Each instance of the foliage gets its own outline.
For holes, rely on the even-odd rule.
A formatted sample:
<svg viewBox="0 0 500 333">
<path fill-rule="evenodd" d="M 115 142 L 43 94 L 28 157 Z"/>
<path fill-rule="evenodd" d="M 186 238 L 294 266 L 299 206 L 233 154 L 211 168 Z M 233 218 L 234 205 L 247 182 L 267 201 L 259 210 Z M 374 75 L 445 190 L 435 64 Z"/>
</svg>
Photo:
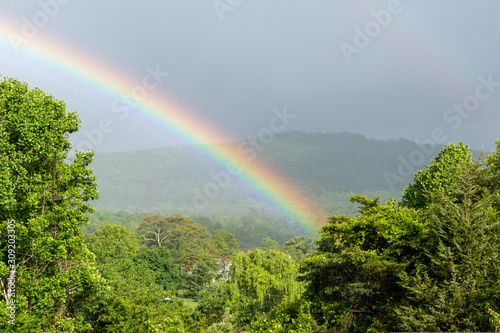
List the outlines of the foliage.
<svg viewBox="0 0 500 333">
<path fill-rule="evenodd" d="M 233 315 L 231 315 L 230 311 L 227 307 L 223 317 L 221 321 L 213 324 L 207 329 L 207 333 L 233 333 L 237 331 L 236 327 L 234 323 L 235 319 Z"/>
<path fill-rule="evenodd" d="M 200 224 L 213 234 L 212 241 L 224 257 L 232 257 L 235 249 L 246 250 L 262 246 L 262 238 L 269 237 L 277 241 L 281 244 L 296 236 L 302 235 L 300 230 L 282 218 L 266 214 L 261 211 L 251 210 L 248 215 L 238 216 L 227 216 L 219 213 L 208 216 L 199 215 L 191 217 L 194 222 Z M 145 213 L 133 213 L 122 211 L 116 212 L 105 209 L 97 209 L 95 213 L 85 215 L 89 218 L 89 225 L 83 227 L 82 230 L 87 233 L 91 233 L 107 224 L 112 224 L 123 225 L 135 232 L 143 219 L 150 215 Z M 217 237 L 217 232 L 221 232 L 221 238 Z M 238 247 L 234 242 L 238 242 Z"/>
<path fill-rule="evenodd" d="M 230 308 L 230 312 L 234 319 L 234 325 L 237 327 L 244 327 L 250 323 L 254 318 L 256 314 L 261 310 L 261 306 L 256 303 L 254 299 L 247 295 L 240 293 L 237 289 L 235 293 L 234 289 L 232 294 L 230 292 L 230 299 L 231 303 Z M 235 287 L 234 285 L 231 287 Z"/>
<path fill-rule="evenodd" d="M 209 266 L 202 262 L 200 262 L 193 265 L 191 270 L 183 273 L 182 277 L 184 281 L 183 286 L 185 292 L 183 296 L 190 298 L 198 298 L 199 294 L 204 288 L 208 286 L 215 276 L 215 273 L 211 270 Z"/>
<path fill-rule="evenodd" d="M 203 262 L 207 264 L 214 264 L 218 256 L 214 244 L 209 240 L 210 234 L 207 229 L 189 218 L 184 218 L 183 220 L 174 231 L 170 242 L 166 245 L 173 257 L 177 259 L 180 263 L 187 265 L 191 265 L 192 263 Z"/>
<path fill-rule="evenodd" d="M 240 242 L 235 235 L 226 230 L 216 230 L 213 232 L 213 236 L 210 240 L 218 251 L 219 256 L 226 258 L 231 258 L 235 255 L 240 244 Z"/>
<path fill-rule="evenodd" d="M 158 272 L 152 271 L 150 267 L 161 269 L 164 262 L 157 255 L 162 256 L 162 250 L 149 251 L 145 249 L 140 250 L 142 238 L 123 226 L 107 225 L 85 238 L 89 248 L 94 251 L 99 271 L 105 280 L 105 286 L 94 298 L 89 300 L 96 308 L 93 323 L 95 332 L 165 332 L 171 329 L 184 332 L 184 320 L 180 318 L 185 310 L 180 300 L 174 298 L 173 292 L 165 292 L 162 285 L 156 281 L 159 276 Z M 146 262 L 144 258 L 152 258 L 151 262 Z M 150 255 L 144 251 L 152 252 Z"/>
<path fill-rule="evenodd" d="M 280 333 L 284 332 L 303 333 L 307 333 L 320 332 L 320 328 L 309 312 L 309 304 L 299 301 L 289 304 L 282 304 L 274 308 L 268 314 L 261 314 L 244 330 L 250 332 L 263 332 Z"/>
<path fill-rule="evenodd" d="M 150 214 L 142 213 L 132 213 L 121 210 L 116 212 L 111 210 L 105 209 L 96 209 L 94 213 L 88 214 L 90 213 L 85 214 L 89 221 L 88 225 L 85 226 L 81 229 L 86 233 L 92 233 L 105 225 L 110 224 L 121 225 L 126 227 L 133 231 L 137 229 L 142 219 L 143 219 Z"/>
<path fill-rule="evenodd" d="M 425 170 L 421 170 L 414 174 L 414 182 L 406 187 L 402 197 L 401 204 L 407 207 L 416 208 L 423 208 L 429 205 L 432 199 L 428 194 L 441 192 L 446 195 L 451 195 L 453 186 L 456 185 L 456 178 L 464 171 L 461 169 L 471 169 L 474 165 L 472 155 L 469 151 L 469 147 L 460 143 L 456 145 L 452 143 L 441 150 L 438 155 Z"/>
<path fill-rule="evenodd" d="M 2 252 L 0 268 L 1 291 L 4 301 L 0 307 L 1 329 L 6 329 L 5 304 L 12 298 L 16 305 L 16 329 L 27 331 L 84 330 L 89 328 L 85 314 L 88 309 L 85 299 L 99 288 L 100 279 L 95 269 L 92 256 L 83 243 L 80 228 L 87 223 L 84 213 L 92 210 L 87 201 L 99 197 L 93 172 L 89 167 L 93 157 L 93 152 L 78 152 L 72 161 L 67 159 L 71 146 L 69 134 L 78 131 L 80 121 L 76 113 L 67 111 L 65 103 L 38 89 L 33 89 L 15 79 L 4 78 L 0 82 L 0 217 L 0 248 Z M 7 220 L 15 222 L 15 265 L 10 266 L 16 273 L 9 273 L 5 268 L 9 264 L 7 254 Z M 7 290 L 9 277 L 15 278 L 15 294 Z"/>
<path fill-rule="evenodd" d="M 247 250 L 262 246 L 262 239 L 268 237 L 277 241 L 281 244 L 293 237 L 302 234 L 301 230 L 297 228 L 292 224 L 280 217 L 272 216 L 262 211 L 252 209 L 248 213 L 241 216 L 228 216 L 220 214 L 215 214 L 208 216 L 197 216 L 193 217 L 194 221 L 202 225 L 215 234 L 216 230 L 225 230 L 234 235 L 241 243 L 238 249 Z"/>
<path fill-rule="evenodd" d="M 141 222 L 136 232 L 138 234 L 144 236 L 144 243 L 149 249 L 153 249 L 162 246 L 164 242 L 172 238 L 172 232 L 176 229 L 178 224 L 182 222 L 182 218 L 180 217 L 166 218 L 159 215 L 152 215 L 144 218 Z"/>
<path fill-rule="evenodd" d="M 498 151 L 491 154 L 485 159 L 472 160 L 466 145 L 451 145 L 445 148 L 426 170 L 415 173 L 415 185 L 407 187 L 401 204 L 392 199 L 380 207 L 378 200 L 354 195 L 351 200 L 361 204 L 359 217 L 340 215 L 331 217 L 328 225 L 322 227 L 318 250 L 301 262 L 301 271 L 307 284 L 305 298 L 311 302 L 311 314 L 325 329 L 340 332 L 439 331 L 487 331 L 493 328 L 487 310 L 489 306 L 499 307 L 500 303 L 499 271 L 500 247 L 498 240 L 500 221 L 498 186 Z"/>
<path fill-rule="evenodd" d="M 237 288 L 242 295 L 247 296 L 254 300 L 257 304 L 267 311 L 277 304 L 292 302 L 300 297 L 302 290 L 302 285 L 297 281 L 298 273 L 298 269 L 294 261 L 288 257 L 285 253 L 275 250 L 264 251 L 260 249 L 256 249 L 247 253 L 241 252 L 236 256 L 235 261 L 231 267 L 231 281 L 233 288 Z"/>
<path fill-rule="evenodd" d="M 495 332 L 498 332 L 498 330 L 500 326 L 500 314 L 490 308 L 488 308 L 488 312 L 491 316 L 489 319 L 492 324 L 495 328 Z"/>
<path fill-rule="evenodd" d="M 307 256 L 313 253 L 313 252 L 317 247 L 315 241 L 311 238 L 307 238 L 303 236 L 295 237 L 284 243 L 282 251 L 286 253 L 293 259 L 298 262 L 303 259 Z"/>
<path fill-rule="evenodd" d="M 150 271 L 155 274 L 155 282 L 166 290 L 174 290 L 176 285 L 180 282 L 179 273 L 177 267 L 172 260 L 169 252 L 164 246 L 153 250 L 143 249 L 134 258 L 135 261 L 142 261 L 146 264 Z"/>
<path fill-rule="evenodd" d="M 407 291 L 405 301 L 395 310 L 402 322 L 401 327 L 408 330 L 457 331 L 472 331 L 490 329 L 488 314 L 485 310 L 488 303 L 496 305 L 500 304 L 500 272 L 498 268 L 500 264 L 500 245 L 497 240 L 500 230 L 499 210 L 493 209 L 494 196 L 479 194 L 479 189 L 475 183 L 476 172 L 464 171 L 461 176 L 455 179 L 451 197 L 437 192 L 425 214 L 425 218 L 433 226 L 425 234 L 421 244 L 416 269 L 411 275 L 403 274 L 401 284 Z"/>
<path fill-rule="evenodd" d="M 90 251 L 96 254 L 97 261 L 100 263 L 104 263 L 111 262 L 119 258 L 124 258 L 131 259 L 136 256 L 139 251 L 142 240 L 143 238 L 133 233 L 128 228 L 118 225 L 106 225 L 91 234 L 85 235 L 85 242 Z"/>
<path fill-rule="evenodd" d="M 157 215 L 146 217 L 142 222 L 136 232 L 137 233 L 145 236 L 145 244 L 148 248 L 153 249 L 157 247 L 165 247 L 171 255 L 174 261 L 178 266 L 188 270 L 196 263 L 201 262 L 211 265 L 215 264 L 218 254 L 214 244 L 209 238 L 210 234 L 207 229 L 189 218 L 181 215 L 173 215 L 168 217 L 164 217 Z"/>
<path fill-rule="evenodd" d="M 486 189 L 494 196 L 498 199 L 500 195 L 500 139 L 496 143 L 496 151 L 491 152 L 486 158 L 484 163 L 485 167 L 480 170 L 479 180 L 479 184 L 480 188 Z M 497 199 L 493 204 L 496 209 L 500 211 L 500 204 Z"/>
<path fill-rule="evenodd" d="M 226 310 L 229 305 L 229 297 L 226 291 L 218 284 L 212 284 L 203 290 L 200 294 L 198 304 L 194 314 L 195 317 L 199 319 L 203 319 L 205 326 L 209 326 L 215 323 L 221 322 L 225 316 L 227 322 L 227 317 Z"/>
<path fill-rule="evenodd" d="M 376 200 L 359 197 L 354 197 L 361 205 L 362 214 L 358 218 L 343 216 L 332 216 L 328 224 L 322 228 L 322 237 L 318 242 L 319 248 L 314 254 L 301 262 L 301 272 L 306 275 L 302 278 L 308 282 L 305 294 L 306 299 L 311 302 L 311 312 L 319 323 L 340 332 L 365 332 L 379 322 L 391 322 L 391 303 L 398 299 L 401 289 L 396 283 L 398 274 L 408 266 L 407 262 L 415 253 L 414 241 L 418 241 L 426 227 L 418 218 L 418 213 L 411 209 L 398 207 L 395 202 L 388 202 L 388 206 L 379 206 Z"/>
<path fill-rule="evenodd" d="M 265 251 L 275 250 L 278 251 L 280 250 L 280 246 L 278 242 L 268 237 L 262 239 L 262 244 L 260 248 Z"/>
</svg>

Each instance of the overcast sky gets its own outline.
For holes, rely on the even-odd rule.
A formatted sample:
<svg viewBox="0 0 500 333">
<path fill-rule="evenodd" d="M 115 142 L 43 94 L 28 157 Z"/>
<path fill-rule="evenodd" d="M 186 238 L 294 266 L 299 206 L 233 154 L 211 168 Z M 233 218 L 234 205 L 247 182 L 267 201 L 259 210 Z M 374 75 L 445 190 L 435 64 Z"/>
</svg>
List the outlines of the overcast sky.
<svg viewBox="0 0 500 333">
<path fill-rule="evenodd" d="M 353 132 L 377 139 L 406 138 L 411 140 L 462 141 L 474 148 L 492 150 L 500 132 L 500 2 L 459 0 L 447 1 L 423 0 L 380 1 L 264 0 L 143 0 L 139 1 L 67 0 L 16 1 L 0 0 L 0 74 L 21 79 L 66 101 L 68 107 L 78 112 L 82 120 L 82 130 L 93 131 L 103 118 L 109 118 L 115 126 L 114 131 L 103 136 L 103 141 L 93 147 L 97 151 L 132 150 L 184 143 L 173 134 L 153 128 L 140 117 L 119 118 L 119 114 L 110 111 L 112 103 L 118 96 L 100 91 L 98 87 L 65 72 L 30 48 L 36 43 L 52 41 L 92 61 L 99 62 L 141 84 L 149 66 L 169 73 L 154 92 L 187 106 L 184 111 L 207 121 L 226 132 L 228 140 L 257 136 L 275 115 L 273 109 L 285 110 L 296 117 L 290 120 L 285 129 L 316 132 L 320 126 L 327 132 Z M 72 137 L 75 145 L 84 139 L 80 133 Z M 17 46 L 12 36 L 25 38 Z M 141 115 L 140 105 L 133 112 Z"/>
</svg>

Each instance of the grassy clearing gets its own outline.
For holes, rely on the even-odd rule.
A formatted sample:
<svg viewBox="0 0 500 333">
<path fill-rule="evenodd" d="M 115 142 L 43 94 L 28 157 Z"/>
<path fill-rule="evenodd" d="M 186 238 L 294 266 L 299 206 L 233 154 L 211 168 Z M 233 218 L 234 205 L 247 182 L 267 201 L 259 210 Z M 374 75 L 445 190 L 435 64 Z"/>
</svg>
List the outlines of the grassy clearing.
<svg viewBox="0 0 500 333">
<path fill-rule="evenodd" d="M 197 306 L 197 301 L 193 299 L 183 298 L 181 298 L 181 299 L 187 307 L 188 307 L 194 310 Z"/>
</svg>

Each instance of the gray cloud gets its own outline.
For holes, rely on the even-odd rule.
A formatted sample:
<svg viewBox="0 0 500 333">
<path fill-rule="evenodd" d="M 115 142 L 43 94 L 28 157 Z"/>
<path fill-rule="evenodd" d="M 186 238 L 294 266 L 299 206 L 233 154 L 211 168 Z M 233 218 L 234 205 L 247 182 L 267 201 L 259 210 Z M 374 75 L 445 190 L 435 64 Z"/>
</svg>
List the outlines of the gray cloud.
<svg viewBox="0 0 500 333">
<path fill-rule="evenodd" d="M 242 139 L 254 135 L 269 122 L 273 108 L 285 107 L 298 116 L 290 128 L 314 132 L 319 125 L 329 131 L 348 131 L 381 138 L 426 139 L 435 127 L 442 127 L 450 140 L 461 140 L 477 148 L 483 146 L 492 149 L 500 127 L 500 88 L 455 130 L 443 118 L 444 111 L 474 92 L 478 77 L 491 75 L 500 81 L 498 36 L 500 32 L 500 3 L 460 1 L 400 1 L 403 11 L 392 16 L 390 21 L 348 64 L 339 45 L 343 42 L 353 44 L 357 27 L 363 30 L 366 24 L 374 20 L 373 12 L 387 9 L 389 1 L 286 1 L 243 0 L 224 13 L 222 21 L 214 6 L 215 1 L 65 1 L 49 0 L 18 2 L 2 0 L 0 17 L 13 21 L 12 32 L 21 34 L 25 18 L 30 19 L 47 5 L 58 3 L 58 11 L 34 38 L 57 40 L 141 82 L 146 67 L 157 65 L 170 73 L 157 92 L 188 105 L 190 113 L 207 119 L 229 133 L 229 139 Z M 138 117 L 132 116 L 122 121 L 110 111 L 110 104 L 116 96 L 102 94 L 78 80 L 23 51 L 15 54 L 6 41 L 0 45 L 0 74 L 17 77 L 52 93 L 81 115 L 84 129 L 95 129 L 103 117 L 112 118 L 117 128 L 94 149 L 101 151 L 135 149 L 182 143 L 172 135 L 160 135 Z M 74 141 L 82 140 L 82 133 L 73 137 Z"/>
</svg>

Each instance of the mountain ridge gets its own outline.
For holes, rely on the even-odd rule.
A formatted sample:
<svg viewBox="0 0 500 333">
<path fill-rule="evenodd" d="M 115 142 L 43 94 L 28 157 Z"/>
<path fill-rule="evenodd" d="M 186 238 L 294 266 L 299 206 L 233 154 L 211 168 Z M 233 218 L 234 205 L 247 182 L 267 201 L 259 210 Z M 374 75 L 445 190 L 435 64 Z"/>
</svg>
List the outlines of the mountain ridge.
<svg viewBox="0 0 500 333">
<path fill-rule="evenodd" d="M 380 195 L 383 199 L 400 196 L 404 187 L 412 181 L 412 173 L 428 164 L 441 147 L 431 146 L 432 154 L 427 154 L 417 166 L 409 162 L 412 153 L 424 151 L 420 145 L 405 139 L 384 141 L 369 139 L 359 134 L 347 133 L 311 133 L 293 131 L 276 134 L 260 149 L 253 149 L 254 159 L 267 165 L 279 175 L 301 190 L 329 214 L 354 213 L 356 208 L 347 209 L 349 193 Z M 210 199 L 206 206 L 196 208 L 195 198 L 205 185 L 215 181 L 211 175 L 225 169 L 225 165 L 201 156 L 200 151 L 214 150 L 219 145 L 228 145 L 236 149 L 250 143 L 246 140 L 205 145 L 165 147 L 127 152 L 96 153 L 93 164 L 101 197 L 92 203 L 96 208 L 167 214 L 196 214 L 220 212 L 241 215 L 251 209 L 265 210 L 272 214 L 277 214 L 270 205 L 260 198 L 252 187 L 245 185 L 235 177 L 228 186 L 221 188 L 217 196 Z M 405 169 L 405 174 L 401 173 L 402 165 Z"/>
</svg>

